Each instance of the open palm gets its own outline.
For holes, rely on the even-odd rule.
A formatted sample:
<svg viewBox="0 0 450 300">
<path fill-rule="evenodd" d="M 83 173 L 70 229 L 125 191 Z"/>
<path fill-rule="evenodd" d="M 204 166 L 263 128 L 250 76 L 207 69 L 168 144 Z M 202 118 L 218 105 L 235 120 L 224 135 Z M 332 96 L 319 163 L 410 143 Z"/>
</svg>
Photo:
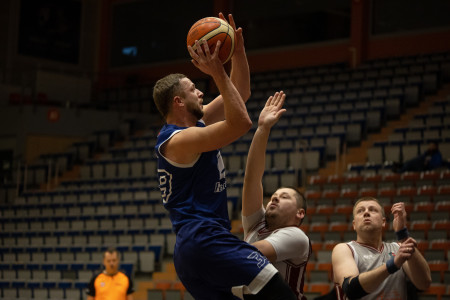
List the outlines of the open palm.
<svg viewBox="0 0 450 300">
<path fill-rule="evenodd" d="M 282 108 L 285 100 L 285 95 L 283 91 L 279 91 L 281 92 L 277 92 L 272 96 L 270 96 L 265 105 L 265 106 L 261 112 L 259 117 L 258 126 L 261 126 L 271 128 L 278 121 L 281 116 L 286 110 Z"/>
</svg>

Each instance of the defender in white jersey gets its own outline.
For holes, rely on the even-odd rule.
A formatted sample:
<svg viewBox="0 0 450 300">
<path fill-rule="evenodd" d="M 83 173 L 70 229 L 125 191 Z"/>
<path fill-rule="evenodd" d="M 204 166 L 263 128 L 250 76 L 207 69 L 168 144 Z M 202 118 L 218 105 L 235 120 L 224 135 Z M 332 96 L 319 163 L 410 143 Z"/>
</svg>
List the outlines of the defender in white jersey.
<svg viewBox="0 0 450 300">
<path fill-rule="evenodd" d="M 404 203 L 395 203 L 392 207 L 391 211 L 394 217 L 393 226 L 399 242 L 387 243 L 382 241 L 383 229 L 386 225 L 384 211 L 377 199 L 370 197 L 363 197 L 355 203 L 353 211 L 353 227 L 357 234 L 357 240 L 347 243 L 340 243 L 333 248 L 332 261 L 334 278 L 338 299 L 380 299 L 399 300 L 408 299 L 406 283 L 408 278 L 418 290 L 426 290 L 431 282 L 430 269 L 426 261 L 416 247 L 417 242 L 409 236 L 406 225 L 406 213 Z"/>
<path fill-rule="evenodd" d="M 306 213 L 306 199 L 294 188 L 283 187 L 275 191 L 266 207 L 263 206 L 263 188 L 261 183 L 265 165 L 265 152 L 271 128 L 278 121 L 285 109 L 282 109 L 285 98 L 284 92 L 280 92 L 269 98 L 259 117 L 258 126 L 251 144 L 248 156 L 243 188 L 242 217 L 245 241 L 252 244 L 262 252 L 278 270 L 295 294 L 298 299 L 307 299 L 303 296 L 304 276 L 311 250 L 309 238 L 299 227 Z"/>
</svg>

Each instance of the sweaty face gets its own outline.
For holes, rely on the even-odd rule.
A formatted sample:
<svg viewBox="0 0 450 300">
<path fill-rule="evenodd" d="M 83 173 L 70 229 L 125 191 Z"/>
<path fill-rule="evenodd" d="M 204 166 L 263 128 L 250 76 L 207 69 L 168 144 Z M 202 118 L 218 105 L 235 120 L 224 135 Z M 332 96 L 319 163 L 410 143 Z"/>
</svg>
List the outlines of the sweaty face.
<svg viewBox="0 0 450 300">
<path fill-rule="evenodd" d="M 106 252 L 103 259 L 103 264 L 105 267 L 106 272 L 109 274 L 113 274 L 117 273 L 119 265 L 119 261 L 118 254 L 115 252 L 112 253 Z"/>
<path fill-rule="evenodd" d="M 192 81 L 187 78 L 180 79 L 181 88 L 183 92 L 182 93 L 182 97 L 183 97 L 187 112 L 188 112 L 194 116 L 199 120 L 202 119 L 204 114 L 203 109 L 203 93 L 197 89 Z"/>
<path fill-rule="evenodd" d="M 297 211 L 298 211 L 296 198 L 295 197 L 295 193 L 292 189 L 288 188 L 279 188 L 272 196 L 266 207 L 266 214 L 265 212 L 267 222 L 272 222 L 272 220 L 276 220 L 279 225 L 290 225 L 297 224 L 296 217 Z"/>
<path fill-rule="evenodd" d="M 382 213 L 382 208 L 376 201 L 372 201 L 362 201 L 358 203 L 353 212 L 354 215 L 353 226 L 355 230 L 380 230 L 384 227 L 385 223 L 385 219 Z"/>
</svg>

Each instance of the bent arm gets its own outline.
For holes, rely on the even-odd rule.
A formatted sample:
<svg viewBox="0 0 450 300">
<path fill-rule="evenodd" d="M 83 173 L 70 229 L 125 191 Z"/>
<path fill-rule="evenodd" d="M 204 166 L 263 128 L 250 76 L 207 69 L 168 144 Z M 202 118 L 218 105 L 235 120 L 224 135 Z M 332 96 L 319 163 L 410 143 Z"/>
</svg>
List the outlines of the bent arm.
<svg viewBox="0 0 450 300">
<path fill-rule="evenodd" d="M 431 275 L 429 266 L 427 262 L 418 249 L 416 248 L 414 252 L 410 258 L 403 264 L 403 268 L 408 277 L 412 282 L 416 288 L 422 291 L 428 289 L 431 283 Z"/>
<path fill-rule="evenodd" d="M 223 147 L 233 142 L 245 133 L 250 128 L 244 124 L 240 125 L 242 126 L 231 124 L 225 120 L 205 127 L 190 127 L 172 136 L 166 143 L 162 145 L 162 152 L 165 157 L 179 164 L 188 164 L 194 161 L 201 153 L 215 150 Z"/>
<path fill-rule="evenodd" d="M 400 261 L 407 276 L 419 290 L 425 290 L 431 285 L 431 275 L 429 266 L 425 259 L 417 248 L 417 242 L 413 238 L 409 237 L 410 238 L 403 239 L 398 252 L 396 256 L 397 260 L 401 259 Z M 394 216 L 393 227 L 396 232 L 406 228 L 407 223 L 406 218 L 406 212 L 404 203 L 400 202 L 392 205 L 391 211 Z M 405 248 L 410 248 L 414 250 L 405 252 Z"/>
<path fill-rule="evenodd" d="M 343 281 L 347 277 L 354 277 L 359 275 L 359 271 L 356 264 L 351 251 L 347 244 L 341 243 L 334 247 L 332 254 L 332 263 L 334 282 L 342 288 Z"/>
<path fill-rule="evenodd" d="M 277 260 L 277 256 L 276 252 L 274 248 L 270 242 L 264 240 L 260 240 L 253 243 L 251 244 L 255 247 L 272 263 L 276 262 Z"/>
<path fill-rule="evenodd" d="M 190 47 L 188 48 L 193 58 L 193 62 L 195 65 L 213 78 L 223 98 L 225 116 L 225 120 L 205 127 L 191 127 L 176 134 L 165 144 L 163 150 L 166 157 L 178 163 L 190 163 L 197 156 L 201 153 L 218 149 L 234 141 L 246 133 L 250 128 L 252 124 L 247 112 L 245 105 L 239 93 L 224 70 L 223 66 L 218 57 L 218 50 L 221 46 L 219 41 L 213 55 L 210 54 L 208 47 L 205 47 L 205 54 L 201 51 L 196 52 Z M 200 46 L 196 49 L 202 49 Z"/>
<path fill-rule="evenodd" d="M 240 94 L 232 82 L 223 69 L 222 68 L 223 72 L 213 77 L 223 98 L 224 105 L 225 123 L 230 126 L 230 130 L 234 130 L 238 132 L 237 133 L 236 138 L 240 137 L 248 131 L 252 125 L 252 123 L 249 116 L 244 102 Z"/>
<path fill-rule="evenodd" d="M 332 253 L 332 263 L 334 275 L 334 281 L 342 288 L 343 283 L 345 278 L 349 277 L 350 284 L 355 277 L 359 275 L 359 281 L 362 288 L 366 293 L 370 293 L 376 290 L 381 283 L 389 276 L 389 274 L 384 264 L 368 272 L 360 273 L 353 256 L 352 252 L 346 243 L 342 243 L 335 246 Z"/>
<path fill-rule="evenodd" d="M 270 245 L 255 245 L 272 263 L 279 261 L 294 260 L 296 264 L 300 261 L 305 262 L 307 261 L 310 253 L 309 240 L 307 236 L 298 227 L 290 226 L 288 227 L 282 228 L 273 233 L 263 240 L 265 242 Z"/>
<path fill-rule="evenodd" d="M 359 279 L 360 283 L 364 290 L 368 293 L 370 293 L 376 290 L 386 278 L 390 275 L 388 272 L 385 264 L 384 264 L 372 270 L 364 273 L 360 274 Z"/>
</svg>

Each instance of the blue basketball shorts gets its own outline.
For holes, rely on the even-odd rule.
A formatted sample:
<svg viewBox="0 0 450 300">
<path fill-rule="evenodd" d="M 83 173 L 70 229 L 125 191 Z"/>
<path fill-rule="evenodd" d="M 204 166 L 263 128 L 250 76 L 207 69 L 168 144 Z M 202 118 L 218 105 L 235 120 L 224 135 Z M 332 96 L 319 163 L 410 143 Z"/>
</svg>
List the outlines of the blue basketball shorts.
<svg viewBox="0 0 450 300">
<path fill-rule="evenodd" d="M 178 276 L 188 291 L 196 300 L 243 299 L 243 294 L 257 294 L 278 271 L 255 247 L 241 240 L 219 224 L 209 222 L 199 221 L 183 225 L 177 233 L 174 255 L 174 263 Z"/>
</svg>

